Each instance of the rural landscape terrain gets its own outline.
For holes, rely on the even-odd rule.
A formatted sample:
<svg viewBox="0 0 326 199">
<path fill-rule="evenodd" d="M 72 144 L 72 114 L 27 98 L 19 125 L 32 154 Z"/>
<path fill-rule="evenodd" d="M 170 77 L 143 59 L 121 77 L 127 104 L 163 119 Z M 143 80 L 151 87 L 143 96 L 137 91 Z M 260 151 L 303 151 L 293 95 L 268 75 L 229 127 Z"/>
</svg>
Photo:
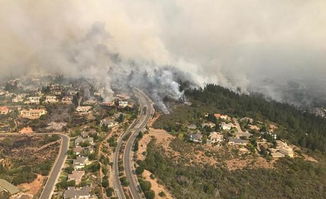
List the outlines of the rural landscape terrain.
<svg viewBox="0 0 326 199">
<path fill-rule="evenodd" d="M 326 199 L 326 0 L 321 0 L 155 0 L 0 0 L 0 199 Z"/>
</svg>

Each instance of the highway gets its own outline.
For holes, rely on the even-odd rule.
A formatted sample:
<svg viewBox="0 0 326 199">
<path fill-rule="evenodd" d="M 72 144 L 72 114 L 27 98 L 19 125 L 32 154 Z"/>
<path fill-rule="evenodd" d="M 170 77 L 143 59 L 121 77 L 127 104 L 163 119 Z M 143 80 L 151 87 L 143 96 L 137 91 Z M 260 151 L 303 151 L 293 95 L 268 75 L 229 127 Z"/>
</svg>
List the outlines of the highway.
<svg viewBox="0 0 326 199">
<path fill-rule="evenodd" d="M 134 143 L 140 131 L 144 129 L 147 124 L 148 120 L 153 116 L 154 112 L 153 104 L 149 97 L 147 97 L 145 93 L 137 89 L 134 89 L 135 96 L 138 98 L 140 107 L 140 114 L 136 120 L 129 127 L 123 135 L 119 137 L 118 141 L 118 145 L 115 152 L 114 157 L 113 163 L 114 171 L 114 177 L 115 179 L 113 183 L 114 184 L 114 188 L 119 199 L 124 199 L 126 198 L 121 184 L 119 178 L 118 164 L 119 158 L 119 151 L 121 150 L 122 142 L 123 137 L 131 134 L 127 141 L 123 153 L 123 162 L 126 176 L 128 180 L 130 192 L 133 199 L 139 199 L 143 198 L 141 190 L 139 190 L 138 182 L 136 174 L 135 175 L 133 165 L 134 163 L 132 157 L 132 151 Z"/>
<path fill-rule="evenodd" d="M 69 140 L 70 140 L 68 136 L 63 134 L 56 134 L 59 135 L 61 138 L 61 145 L 59 153 L 51 170 L 47 181 L 45 185 L 39 198 L 40 199 L 50 199 L 53 193 L 54 188 L 60 174 L 62 168 L 66 159 L 66 154 L 68 150 L 69 146 Z"/>
</svg>

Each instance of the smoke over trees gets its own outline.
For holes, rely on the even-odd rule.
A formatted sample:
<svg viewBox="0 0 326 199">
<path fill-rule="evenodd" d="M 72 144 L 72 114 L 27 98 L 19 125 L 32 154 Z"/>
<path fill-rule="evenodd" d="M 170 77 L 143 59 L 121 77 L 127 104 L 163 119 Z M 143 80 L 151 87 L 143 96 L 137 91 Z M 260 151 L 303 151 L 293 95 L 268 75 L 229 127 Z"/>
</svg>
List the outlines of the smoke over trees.
<svg viewBox="0 0 326 199">
<path fill-rule="evenodd" d="M 310 105 L 316 103 L 325 103 L 326 91 L 326 59 L 324 55 L 326 50 L 326 2 L 322 0 L 307 1 L 273 0 L 250 0 L 246 1 L 226 0 L 206 0 L 200 1 L 190 0 L 159 1 L 141 0 L 137 1 L 125 0 L 118 1 L 108 0 L 53 0 L 0 0 L 0 62 L 1 76 L 28 74 L 35 71 L 60 73 L 73 77 L 96 78 L 105 85 L 109 93 L 111 88 L 132 85 L 151 89 L 151 93 L 161 99 L 167 95 L 176 99 L 182 95 L 178 89 L 178 80 L 189 80 L 200 87 L 208 83 L 215 83 L 233 90 L 245 93 L 258 92 L 279 101 L 283 101 L 298 105 Z"/>
</svg>

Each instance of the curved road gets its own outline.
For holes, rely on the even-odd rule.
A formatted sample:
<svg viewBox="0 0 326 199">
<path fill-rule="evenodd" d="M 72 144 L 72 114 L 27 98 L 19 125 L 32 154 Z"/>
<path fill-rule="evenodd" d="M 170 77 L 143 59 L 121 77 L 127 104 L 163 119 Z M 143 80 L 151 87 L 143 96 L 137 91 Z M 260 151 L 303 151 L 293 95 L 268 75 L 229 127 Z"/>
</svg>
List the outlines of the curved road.
<svg viewBox="0 0 326 199">
<path fill-rule="evenodd" d="M 59 153 L 53 166 L 50 173 L 47 181 L 45 185 L 39 198 L 40 199 L 50 199 L 53 193 L 54 188 L 61 171 L 62 168 L 66 159 L 66 154 L 68 150 L 69 146 L 69 140 L 70 140 L 68 136 L 63 134 L 53 133 L 60 136 L 61 138 L 61 147 Z"/>
<path fill-rule="evenodd" d="M 124 134 L 119 138 L 118 143 L 114 156 L 114 175 L 115 179 L 113 183 L 116 192 L 119 199 L 124 199 L 126 198 L 121 184 L 119 178 L 118 164 L 119 158 L 119 151 L 121 150 L 122 142 L 123 137 L 131 133 L 129 139 L 127 140 L 125 148 L 123 152 L 123 162 L 126 175 L 129 182 L 129 188 L 133 199 L 139 199 L 143 198 L 141 190 L 139 190 L 138 181 L 137 177 L 134 173 L 132 155 L 132 149 L 135 141 L 140 131 L 146 127 L 147 123 L 154 113 L 153 104 L 149 97 L 147 97 L 145 93 L 135 88 L 134 92 L 139 101 L 140 109 L 140 114 L 136 121 L 132 123 Z"/>
</svg>

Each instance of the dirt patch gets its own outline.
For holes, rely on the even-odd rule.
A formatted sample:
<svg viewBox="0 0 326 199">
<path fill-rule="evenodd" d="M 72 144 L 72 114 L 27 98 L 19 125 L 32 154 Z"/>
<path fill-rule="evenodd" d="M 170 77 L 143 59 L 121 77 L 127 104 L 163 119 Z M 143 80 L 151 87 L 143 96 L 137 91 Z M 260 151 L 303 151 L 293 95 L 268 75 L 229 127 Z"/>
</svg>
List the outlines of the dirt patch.
<svg viewBox="0 0 326 199">
<path fill-rule="evenodd" d="M 253 169 L 262 168 L 269 169 L 273 168 L 273 161 L 269 162 L 265 159 L 261 157 L 257 157 L 259 158 L 255 158 L 237 159 L 233 159 L 225 161 L 227 167 L 230 171 L 235 170 L 243 169 L 248 168 Z"/>
<path fill-rule="evenodd" d="M 37 194 L 41 189 L 43 185 L 43 181 L 47 178 L 43 176 L 38 174 L 36 179 L 33 182 L 29 183 L 25 183 L 17 186 L 21 189 L 25 191 L 24 192 L 28 194 L 32 194 L 33 196 Z"/>
<path fill-rule="evenodd" d="M 147 146 L 152 139 L 156 139 L 156 143 L 160 146 L 162 146 L 165 151 L 169 151 L 172 152 L 173 150 L 169 147 L 170 143 L 174 138 L 174 137 L 164 130 L 160 129 L 155 129 L 151 128 L 150 127 L 149 132 L 150 133 L 144 134 L 143 138 L 139 141 L 139 146 L 137 154 L 137 156 L 139 160 L 143 160 L 145 159 L 145 155 L 144 155 L 147 150 Z"/>
<path fill-rule="evenodd" d="M 144 170 L 143 174 L 142 175 L 145 180 L 150 182 L 151 184 L 151 188 L 155 193 L 155 198 L 160 198 L 173 199 L 173 198 L 169 191 L 163 186 L 158 183 L 156 179 L 153 179 L 149 176 L 151 176 L 151 172 L 147 170 Z M 159 194 L 160 192 L 164 192 L 165 193 L 165 197 L 160 197 Z"/>
</svg>

